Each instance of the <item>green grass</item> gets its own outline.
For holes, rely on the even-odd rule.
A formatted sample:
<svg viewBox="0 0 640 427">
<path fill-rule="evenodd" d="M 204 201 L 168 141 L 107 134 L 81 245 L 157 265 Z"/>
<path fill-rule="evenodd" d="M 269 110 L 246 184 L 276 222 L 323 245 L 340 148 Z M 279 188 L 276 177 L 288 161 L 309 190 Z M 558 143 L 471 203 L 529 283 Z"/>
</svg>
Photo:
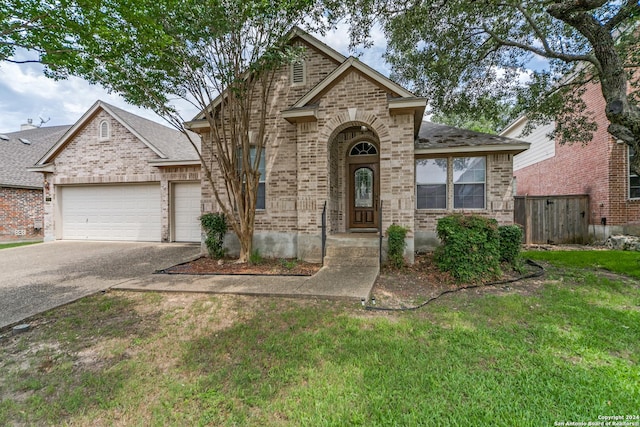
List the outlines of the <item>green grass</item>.
<svg viewBox="0 0 640 427">
<path fill-rule="evenodd" d="M 0 424 L 60 424 L 89 425 L 98 420 L 104 425 L 232 425 L 392 426 L 399 425 L 452 426 L 485 425 L 508 426 L 540 426 L 562 421 L 584 422 L 597 421 L 599 416 L 639 414 L 640 390 L 640 293 L 639 286 L 577 270 L 564 275 L 555 270 L 556 279 L 523 294 L 479 295 L 468 291 L 447 295 L 417 312 L 374 313 L 361 310 L 359 303 L 220 296 L 121 293 L 113 292 L 88 298 L 46 314 L 43 324 L 27 334 L 5 339 L 0 347 Z"/>
<path fill-rule="evenodd" d="M 16 247 L 30 245 L 39 243 L 43 243 L 40 241 L 37 241 L 33 242 L 22 242 L 10 243 L 0 244 L 0 250 L 3 249 L 11 248 Z"/>
<path fill-rule="evenodd" d="M 557 266 L 592 269 L 602 269 L 636 278 L 640 278 L 640 252 L 626 251 L 592 250 L 594 251 L 527 251 L 522 253 L 522 257 L 534 260 L 547 261 Z"/>
</svg>

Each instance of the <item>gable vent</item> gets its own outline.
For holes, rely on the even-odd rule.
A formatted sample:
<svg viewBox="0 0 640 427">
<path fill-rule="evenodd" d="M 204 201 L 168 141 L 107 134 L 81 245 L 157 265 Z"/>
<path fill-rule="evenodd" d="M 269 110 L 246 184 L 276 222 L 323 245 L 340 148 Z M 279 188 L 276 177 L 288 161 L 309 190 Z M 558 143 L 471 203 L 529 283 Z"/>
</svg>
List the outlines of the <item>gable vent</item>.
<svg viewBox="0 0 640 427">
<path fill-rule="evenodd" d="M 23 138 L 19 138 L 19 141 L 26 145 L 31 145 L 31 141 L 30 141 L 27 139 Z"/>
<path fill-rule="evenodd" d="M 302 59 L 292 64 L 292 84 L 305 84 L 305 63 Z"/>
<path fill-rule="evenodd" d="M 0 140 L 9 141 L 10 139 L 7 135 L 1 134 L 0 135 Z"/>
</svg>

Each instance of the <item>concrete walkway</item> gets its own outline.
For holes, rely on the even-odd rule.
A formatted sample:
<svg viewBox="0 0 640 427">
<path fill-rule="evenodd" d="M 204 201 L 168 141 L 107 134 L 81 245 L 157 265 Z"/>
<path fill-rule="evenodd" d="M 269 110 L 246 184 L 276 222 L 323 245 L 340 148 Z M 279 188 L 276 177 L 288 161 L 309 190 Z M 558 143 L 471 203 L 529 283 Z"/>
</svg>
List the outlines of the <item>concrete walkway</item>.
<svg viewBox="0 0 640 427">
<path fill-rule="evenodd" d="M 379 271 L 378 266 L 372 267 L 323 267 L 319 272 L 312 276 L 252 276 L 230 275 L 209 275 L 155 274 L 122 283 L 112 287 L 112 289 L 138 291 L 189 292 L 292 297 L 313 297 L 329 299 L 341 299 L 368 300 Z"/>
</svg>

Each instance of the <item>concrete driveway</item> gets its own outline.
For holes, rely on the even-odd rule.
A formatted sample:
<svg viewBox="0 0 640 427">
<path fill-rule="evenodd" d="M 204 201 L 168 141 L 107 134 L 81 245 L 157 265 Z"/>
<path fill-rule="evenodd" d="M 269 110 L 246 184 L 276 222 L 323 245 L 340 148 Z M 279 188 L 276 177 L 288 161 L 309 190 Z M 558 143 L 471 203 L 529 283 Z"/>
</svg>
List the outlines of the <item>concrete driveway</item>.
<svg viewBox="0 0 640 427">
<path fill-rule="evenodd" d="M 114 286 L 149 276 L 156 270 L 165 268 L 196 257 L 200 251 L 200 246 L 196 244 L 109 242 L 57 241 L 46 243 L 0 250 L 0 328 L 19 322 L 28 317 Z"/>
</svg>

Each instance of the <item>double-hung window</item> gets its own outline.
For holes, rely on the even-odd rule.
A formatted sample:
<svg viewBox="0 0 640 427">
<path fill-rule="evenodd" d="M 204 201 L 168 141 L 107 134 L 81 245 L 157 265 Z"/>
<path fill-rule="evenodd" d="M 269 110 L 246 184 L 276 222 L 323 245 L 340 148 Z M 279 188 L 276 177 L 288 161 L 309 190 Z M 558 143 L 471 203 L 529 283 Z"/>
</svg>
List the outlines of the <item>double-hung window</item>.
<svg viewBox="0 0 640 427">
<path fill-rule="evenodd" d="M 485 209 L 485 203 L 486 167 L 486 157 L 465 157 L 463 158 L 453 158 L 453 180 L 454 202 L 454 209 Z"/>
<path fill-rule="evenodd" d="M 256 203 L 256 209 L 264 210 L 266 205 L 266 193 L 265 189 L 266 183 L 265 151 L 264 147 L 261 151 L 259 166 L 259 171 L 260 175 L 259 180 Z M 238 166 L 238 173 L 242 173 L 242 148 L 239 148 L 237 156 Z M 252 146 L 250 149 L 250 163 L 254 164 L 256 156 L 256 147 Z"/>
<path fill-rule="evenodd" d="M 636 154 L 633 148 L 629 146 L 628 151 L 629 167 L 628 172 L 629 170 L 629 199 L 640 199 L 640 177 L 631 170 L 631 164 L 633 159 Z"/>
<path fill-rule="evenodd" d="M 447 205 L 447 158 L 440 158 L 438 159 L 420 159 L 416 160 L 416 196 L 418 209 L 446 209 Z"/>
</svg>

